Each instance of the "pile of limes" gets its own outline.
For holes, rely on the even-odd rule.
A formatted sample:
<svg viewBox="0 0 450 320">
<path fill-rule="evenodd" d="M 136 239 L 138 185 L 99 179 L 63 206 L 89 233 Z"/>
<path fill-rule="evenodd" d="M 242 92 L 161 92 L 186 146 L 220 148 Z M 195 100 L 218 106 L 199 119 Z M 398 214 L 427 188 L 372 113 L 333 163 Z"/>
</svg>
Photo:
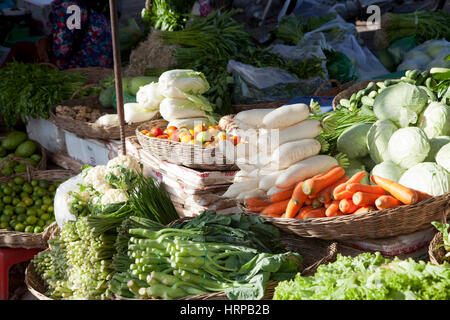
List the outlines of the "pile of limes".
<svg viewBox="0 0 450 320">
<path fill-rule="evenodd" d="M 6 183 L 0 185 L 0 229 L 5 229 L 12 231 L 36 233 L 40 233 L 55 220 L 54 213 L 53 201 L 57 187 L 60 185 L 60 182 L 50 182 L 43 180 L 32 180 L 29 182 L 19 176 Z"/>
</svg>

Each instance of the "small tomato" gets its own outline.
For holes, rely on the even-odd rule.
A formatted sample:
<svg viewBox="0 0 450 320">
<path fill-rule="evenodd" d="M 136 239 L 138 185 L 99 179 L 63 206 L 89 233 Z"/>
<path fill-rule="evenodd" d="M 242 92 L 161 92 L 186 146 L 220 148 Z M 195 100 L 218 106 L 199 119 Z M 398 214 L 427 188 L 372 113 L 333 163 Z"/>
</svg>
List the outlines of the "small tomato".
<svg viewBox="0 0 450 320">
<path fill-rule="evenodd" d="M 162 132 L 161 128 L 154 126 L 156 127 L 154 127 L 149 131 L 156 137 L 163 134 L 163 130 Z"/>
</svg>

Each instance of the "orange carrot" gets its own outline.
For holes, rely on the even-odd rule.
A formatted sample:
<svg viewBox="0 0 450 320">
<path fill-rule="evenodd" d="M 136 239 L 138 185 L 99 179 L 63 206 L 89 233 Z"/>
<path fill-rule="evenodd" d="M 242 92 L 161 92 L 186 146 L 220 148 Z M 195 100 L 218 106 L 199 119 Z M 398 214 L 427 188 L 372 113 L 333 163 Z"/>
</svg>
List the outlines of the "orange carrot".
<svg viewBox="0 0 450 320">
<path fill-rule="evenodd" d="M 311 206 L 306 206 L 302 207 L 296 217 L 298 219 L 303 219 L 304 215 L 310 211 L 314 210 L 315 209 Z"/>
<path fill-rule="evenodd" d="M 359 191 L 359 192 L 354 193 L 352 199 L 355 205 L 360 206 L 374 206 L 375 204 L 376 199 L 381 196 L 378 194 L 368 193 Z"/>
<path fill-rule="evenodd" d="M 312 204 L 313 208 L 318 208 L 323 206 L 323 204 L 317 199 L 312 199 Z"/>
<path fill-rule="evenodd" d="M 328 216 L 326 217 L 331 217 L 344 216 L 345 214 L 338 210 L 332 213 Z"/>
<path fill-rule="evenodd" d="M 330 217 L 334 215 L 338 210 L 339 212 L 339 201 L 335 200 L 333 200 L 328 207 L 325 212 L 326 216 Z"/>
<path fill-rule="evenodd" d="M 386 209 L 398 206 L 402 204 L 399 200 L 391 196 L 387 195 L 383 195 L 376 199 L 375 204 L 376 208 L 380 210 Z"/>
<path fill-rule="evenodd" d="M 265 206 L 247 206 L 246 209 L 251 212 L 258 212 L 258 213 L 265 209 L 267 207 Z"/>
<path fill-rule="evenodd" d="M 285 212 L 289 202 L 290 202 L 290 199 L 286 200 L 285 200 L 271 204 L 265 207 L 263 211 L 260 213 L 268 215 L 272 214 L 277 215 L 279 216 Z"/>
<path fill-rule="evenodd" d="M 375 211 L 375 208 L 372 206 L 364 206 L 362 207 L 361 207 L 352 214 L 354 214 L 367 213 L 365 212 Z"/>
<path fill-rule="evenodd" d="M 332 200 L 332 193 L 335 188 L 339 185 L 346 182 L 349 179 L 348 176 L 344 176 L 336 182 L 327 187 L 319 192 L 317 195 L 318 200 L 323 203 L 330 203 Z"/>
<path fill-rule="evenodd" d="M 245 202 L 246 206 L 257 207 L 262 207 L 267 206 L 273 203 L 271 203 L 271 202 L 259 199 L 251 198 L 247 198 L 249 199 L 245 199 Z"/>
<path fill-rule="evenodd" d="M 345 175 L 345 171 L 342 167 L 336 166 L 327 171 L 326 173 L 318 177 L 316 176 L 306 180 L 303 185 L 303 192 L 309 195 L 316 194 L 328 186 L 334 183 L 340 179 Z"/>
<path fill-rule="evenodd" d="M 308 212 L 303 215 L 303 219 L 314 218 L 326 217 L 325 213 L 326 209 L 322 207 L 323 208 L 320 208 L 314 209 Z"/>
<path fill-rule="evenodd" d="M 324 203 L 324 207 L 327 208 L 331 205 L 332 202 L 330 201 L 331 202 Z"/>
<path fill-rule="evenodd" d="M 305 205 L 309 206 L 310 205 L 312 204 L 312 200 L 308 198 L 305 200 Z"/>
<path fill-rule="evenodd" d="M 304 194 L 302 190 L 303 181 L 301 182 L 300 182 L 296 185 L 292 194 L 292 197 L 288 200 L 288 204 L 286 210 L 286 217 L 289 218 L 294 218 L 307 199 L 307 195 Z"/>
<path fill-rule="evenodd" d="M 294 189 L 295 188 L 290 188 L 292 189 L 287 189 L 274 194 L 270 196 L 270 200 L 273 202 L 277 202 L 285 200 L 290 199 L 293 193 Z"/>
<path fill-rule="evenodd" d="M 409 205 L 417 203 L 419 199 L 419 196 L 416 190 L 409 188 L 388 179 L 374 175 L 370 178 L 373 182 L 381 187 L 403 203 Z"/>
<path fill-rule="evenodd" d="M 432 198 L 433 196 L 421 191 L 417 190 L 415 190 L 418 195 L 419 198 L 418 201 L 422 201 L 429 198 Z"/>
<path fill-rule="evenodd" d="M 333 199 L 336 200 L 340 200 L 352 198 L 352 197 L 354 193 L 349 191 L 346 191 L 344 188 L 344 191 L 338 193 L 333 195 Z"/>
<path fill-rule="evenodd" d="M 359 208 L 352 200 L 353 199 L 343 199 L 339 201 L 339 210 L 344 214 L 350 214 L 354 212 Z"/>
<path fill-rule="evenodd" d="M 360 191 L 363 192 L 377 194 L 383 195 L 387 195 L 387 193 L 382 187 L 375 185 L 369 185 L 358 183 L 351 183 L 346 185 L 346 190 L 355 193 Z"/>
<path fill-rule="evenodd" d="M 263 215 L 274 217 L 277 218 L 281 218 L 281 215 L 273 213 L 267 213 Z M 261 214 L 263 214 L 262 211 Z"/>
<path fill-rule="evenodd" d="M 347 184 L 354 183 L 359 183 L 366 175 L 366 171 L 360 171 L 356 173 L 348 180 L 348 181 L 339 185 L 334 189 L 332 194 L 334 199 L 337 200 L 335 196 L 336 195 L 341 192 L 345 191 Z"/>
</svg>

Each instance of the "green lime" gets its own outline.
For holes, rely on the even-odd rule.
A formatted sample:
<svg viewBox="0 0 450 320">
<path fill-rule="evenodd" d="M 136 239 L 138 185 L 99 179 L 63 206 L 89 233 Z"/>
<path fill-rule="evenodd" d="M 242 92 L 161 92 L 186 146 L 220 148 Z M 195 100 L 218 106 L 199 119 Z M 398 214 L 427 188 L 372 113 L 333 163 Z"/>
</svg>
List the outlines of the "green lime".
<svg viewBox="0 0 450 320">
<path fill-rule="evenodd" d="M 16 184 L 12 181 L 10 181 L 6 184 L 11 188 L 13 188 L 15 185 Z"/>
<path fill-rule="evenodd" d="M 18 206 L 16 207 L 15 207 L 14 211 L 17 215 L 21 215 L 25 214 L 26 210 L 26 208 Z"/>
<path fill-rule="evenodd" d="M 21 207 L 26 208 L 27 207 L 25 203 L 22 201 L 21 201 L 15 206 L 17 207 Z"/>
<path fill-rule="evenodd" d="M 0 190 L 0 198 L 4 196 L 5 195 L 2 190 L 1 188 Z"/>
<path fill-rule="evenodd" d="M 34 216 L 28 216 L 26 219 L 26 223 L 29 225 L 34 225 L 38 222 L 38 218 L 37 218 Z"/>
<path fill-rule="evenodd" d="M 5 204 L 9 204 L 13 201 L 12 200 L 11 196 L 4 196 L 2 200 Z"/>
<path fill-rule="evenodd" d="M 46 221 L 51 219 L 51 215 L 47 213 L 44 214 L 40 216 L 41 219 Z"/>
<path fill-rule="evenodd" d="M 13 180 L 16 185 L 23 185 L 25 181 L 23 177 L 18 176 L 13 179 Z"/>
<path fill-rule="evenodd" d="M 9 222 L 10 220 L 10 216 L 6 215 L 1 215 L 0 218 L 0 222 Z"/>
<path fill-rule="evenodd" d="M 22 222 L 24 222 L 26 220 L 27 216 L 24 214 L 18 214 L 17 217 L 17 221 Z"/>
<path fill-rule="evenodd" d="M 21 186 L 17 185 L 14 185 L 12 188 L 13 192 L 16 192 L 18 195 L 22 190 Z"/>
<path fill-rule="evenodd" d="M 43 232 L 43 228 L 42 227 L 38 225 L 39 226 L 35 226 L 33 232 L 35 233 L 39 233 Z"/>
<path fill-rule="evenodd" d="M 43 227 L 45 226 L 45 221 L 41 219 L 39 219 L 37 223 L 38 226 Z"/>
<path fill-rule="evenodd" d="M 2 212 L 4 214 L 2 215 L 12 216 L 14 213 L 14 208 L 12 206 L 8 205 L 6 206 L 5 207 Z"/>
<path fill-rule="evenodd" d="M 1 211 L 5 208 L 5 204 L 3 202 L 2 203 L 0 199 L 0 211 Z"/>
<path fill-rule="evenodd" d="M 0 222 L 0 229 L 9 229 L 9 223 L 7 222 Z"/>
<path fill-rule="evenodd" d="M 52 192 L 56 191 L 56 187 L 54 185 L 50 185 L 48 188 L 48 191 Z"/>
<path fill-rule="evenodd" d="M 32 206 L 34 202 L 33 201 L 30 197 L 25 197 L 27 198 L 22 199 L 22 202 L 28 207 Z"/>
<path fill-rule="evenodd" d="M 53 200 L 49 197 L 44 197 L 43 199 L 43 203 L 47 205 L 49 205 L 53 204 Z"/>
<path fill-rule="evenodd" d="M 12 203 L 13 206 L 15 206 L 19 203 L 20 203 L 21 200 L 18 198 L 13 198 L 11 203 Z"/>
<path fill-rule="evenodd" d="M 39 162 L 42 158 L 40 154 L 33 154 L 29 157 L 35 161 Z"/>
<path fill-rule="evenodd" d="M 48 182 L 44 180 L 40 180 L 42 181 L 38 181 L 40 182 L 38 183 L 41 188 L 47 189 L 49 186 Z"/>
<path fill-rule="evenodd" d="M 20 196 L 21 199 L 23 199 L 30 196 L 29 195 L 29 194 L 25 192 L 22 191 L 19 196 Z"/>
<path fill-rule="evenodd" d="M 30 225 L 29 225 L 25 227 L 24 232 L 33 233 L 34 231 L 34 227 Z"/>
<path fill-rule="evenodd" d="M 40 217 L 44 214 L 46 213 L 40 208 L 36 208 L 38 209 L 35 211 L 37 211 L 37 215 Z"/>
<path fill-rule="evenodd" d="M 41 199 L 38 199 L 34 201 L 34 205 L 38 207 L 40 207 L 43 203 Z"/>
<path fill-rule="evenodd" d="M 23 185 L 22 190 L 27 193 L 30 194 L 33 192 L 33 188 L 31 184 L 27 182 Z"/>
<path fill-rule="evenodd" d="M 48 194 L 47 190 L 43 189 L 44 188 L 39 188 L 37 191 L 37 196 L 42 197 L 46 196 Z"/>
<path fill-rule="evenodd" d="M 45 212 L 47 212 L 48 206 L 47 204 L 43 204 L 41 207 L 41 210 Z"/>
<path fill-rule="evenodd" d="M 33 180 L 32 179 L 31 184 L 33 187 L 38 185 L 38 181 L 37 180 Z"/>
<path fill-rule="evenodd" d="M 37 215 L 37 211 L 36 208 L 30 207 L 26 209 L 26 215 L 29 216 L 35 216 Z"/>
<path fill-rule="evenodd" d="M 15 225 L 14 230 L 18 232 L 23 232 L 25 228 L 25 226 L 21 223 L 19 223 Z"/>
<path fill-rule="evenodd" d="M 3 193 L 6 195 L 11 195 L 13 191 L 11 187 L 7 186 L 3 188 Z"/>
<path fill-rule="evenodd" d="M 47 212 L 48 213 L 54 213 L 54 207 L 50 205 L 49 207 L 48 205 Z"/>
</svg>

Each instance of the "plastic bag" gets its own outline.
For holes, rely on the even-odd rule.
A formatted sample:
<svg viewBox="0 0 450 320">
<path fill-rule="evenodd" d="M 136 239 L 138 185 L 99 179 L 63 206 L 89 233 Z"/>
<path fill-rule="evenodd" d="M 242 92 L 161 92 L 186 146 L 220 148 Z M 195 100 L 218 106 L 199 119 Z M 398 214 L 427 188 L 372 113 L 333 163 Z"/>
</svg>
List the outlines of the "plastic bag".
<svg viewBox="0 0 450 320">
<path fill-rule="evenodd" d="M 232 95 L 234 104 L 253 104 L 271 101 L 276 101 L 290 99 L 296 96 L 306 95 L 299 80 L 295 77 L 286 71 L 275 67 L 258 68 L 250 65 L 238 62 L 234 60 L 229 60 L 227 70 L 233 77 L 235 82 Z"/>
<path fill-rule="evenodd" d="M 404 57 L 403 62 L 397 67 L 397 71 L 402 71 L 406 70 L 417 69 L 423 71 L 427 70 L 433 67 L 441 67 L 450 68 L 450 62 L 443 59 L 450 54 L 450 43 L 444 39 L 440 40 L 430 40 L 425 42 L 406 53 Z"/>
<path fill-rule="evenodd" d="M 54 209 L 55 219 L 59 227 L 62 228 L 63 224 L 68 221 L 76 221 L 76 217 L 70 213 L 70 207 L 66 200 L 69 192 L 72 191 L 79 191 L 79 187 L 78 184 L 82 184 L 83 182 L 82 174 L 81 173 L 63 182 L 56 190 L 54 201 Z"/>
</svg>

